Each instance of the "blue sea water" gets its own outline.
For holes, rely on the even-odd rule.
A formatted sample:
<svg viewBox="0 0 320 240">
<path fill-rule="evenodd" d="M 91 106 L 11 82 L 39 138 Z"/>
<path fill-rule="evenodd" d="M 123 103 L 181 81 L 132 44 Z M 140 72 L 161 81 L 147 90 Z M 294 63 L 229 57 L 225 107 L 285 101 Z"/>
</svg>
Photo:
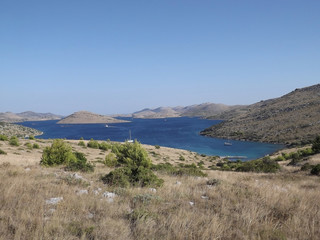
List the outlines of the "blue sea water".
<svg viewBox="0 0 320 240">
<path fill-rule="evenodd" d="M 131 131 L 132 139 L 136 139 L 143 144 L 157 145 L 188 150 L 208 155 L 229 156 L 245 156 L 249 160 L 261 157 L 281 149 L 284 146 L 280 145 L 253 142 L 237 141 L 231 140 L 232 146 L 224 146 L 225 139 L 221 139 L 206 137 L 199 135 L 200 131 L 212 125 L 221 122 L 218 120 L 209 120 L 197 118 L 181 117 L 183 118 L 153 119 L 143 119 L 121 118 L 132 122 L 109 124 L 107 128 L 105 124 L 57 124 L 57 121 L 36 121 L 20 123 L 21 125 L 34 128 L 45 133 L 37 138 L 45 139 L 54 138 L 79 139 L 82 137 L 85 139 L 105 140 L 118 141 L 122 142 L 129 139 L 129 131 Z"/>
</svg>

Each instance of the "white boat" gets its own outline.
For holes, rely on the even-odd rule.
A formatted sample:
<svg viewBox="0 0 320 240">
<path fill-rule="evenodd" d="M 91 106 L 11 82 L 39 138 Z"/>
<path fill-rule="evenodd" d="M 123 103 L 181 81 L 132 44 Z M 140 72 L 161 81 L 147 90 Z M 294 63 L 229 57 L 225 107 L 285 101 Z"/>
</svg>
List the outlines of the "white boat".
<svg viewBox="0 0 320 240">
<path fill-rule="evenodd" d="M 105 127 L 108 128 L 109 127 L 106 123 Z"/>
<path fill-rule="evenodd" d="M 232 146 L 232 143 L 228 141 L 223 143 L 225 144 L 223 145 L 228 146 Z"/>
<path fill-rule="evenodd" d="M 131 130 L 129 130 L 129 140 L 126 141 L 129 143 L 133 143 L 133 140 L 131 138 Z"/>
</svg>

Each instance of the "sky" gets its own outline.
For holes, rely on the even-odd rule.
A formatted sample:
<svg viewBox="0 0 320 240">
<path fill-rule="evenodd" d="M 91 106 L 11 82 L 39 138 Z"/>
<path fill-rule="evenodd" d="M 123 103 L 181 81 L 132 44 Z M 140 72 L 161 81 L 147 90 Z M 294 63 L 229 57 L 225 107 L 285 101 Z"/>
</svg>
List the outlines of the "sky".
<svg viewBox="0 0 320 240">
<path fill-rule="evenodd" d="M 232 105 L 239 104 L 251 104 L 259 101 L 281 96 L 295 89 L 320 83 L 320 1 L 316 0 L 179 0 L 118 0 L 114 1 L 104 0 L 51 0 L 0 0 L 0 112 L 21 112 L 25 111 L 48 112 L 65 115 L 81 110 L 86 110 L 101 114 L 131 113 L 146 108 L 153 108 L 161 106 L 184 106 L 208 102 Z"/>
</svg>

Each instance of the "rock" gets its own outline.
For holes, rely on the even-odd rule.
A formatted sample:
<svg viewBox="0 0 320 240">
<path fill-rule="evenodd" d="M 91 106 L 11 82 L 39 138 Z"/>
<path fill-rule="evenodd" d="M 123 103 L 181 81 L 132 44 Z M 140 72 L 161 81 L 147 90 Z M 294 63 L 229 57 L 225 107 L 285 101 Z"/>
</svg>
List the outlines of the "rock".
<svg viewBox="0 0 320 240">
<path fill-rule="evenodd" d="M 180 181 L 176 181 L 176 185 L 181 185 L 182 183 Z"/>
<path fill-rule="evenodd" d="M 28 172 L 32 169 L 29 168 L 25 168 L 25 171 Z"/>
<path fill-rule="evenodd" d="M 76 192 L 78 196 L 79 195 L 88 194 L 88 190 L 84 189 L 85 190 L 79 190 Z"/>
<path fill-rule="evenodd" d="M 195 203 L 191 201 L 189 203 L 190 206 L 194 206 Z"/>
<path fill-rule="evenodd" d="M 90 213 L 88 213 L 87 216 L 87 218 L 92 219 L 94 216 L 94 214 Z"/>
<path fill-rule="evenodd" d="M 77 173 L 73 173 L 75 174 L 71 174 L 70 176 L 75 179 L 79 179 L 84 180 L 84 178 L 80 175 Z"/>
<path fill-rule="evenodd" d="M 154 188 L 149 188 L 149 191 L 156 193 L 158 191 Z"/>
<path fill-rule="evenodd" d="M 115 193 L 109 192 L 104 192 L 102 195 L 103 197 L 108 198 L 113 198 L 117 195 Z"/>
<path fill-rule="evenodd" d="M 47 200 L 46 199 L 46 204 L 53 204 L 54 205 L 58 203 L 63 200 L 63 197 L 58 197 L 54 198 L 51 198 Z"/>
<path fill-rule="evenodd" d="M 210 197 L 203 195 L 200 197 L 203 199 L 208 199 Z"/>
</svg>

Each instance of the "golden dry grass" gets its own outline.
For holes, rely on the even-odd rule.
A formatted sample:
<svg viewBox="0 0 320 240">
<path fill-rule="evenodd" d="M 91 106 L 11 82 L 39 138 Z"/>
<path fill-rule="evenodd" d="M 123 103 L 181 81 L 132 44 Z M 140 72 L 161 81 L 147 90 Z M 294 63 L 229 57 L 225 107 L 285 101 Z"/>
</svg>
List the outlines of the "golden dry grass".
<svg viewBox="0 0 320 240">
<path fill-rule="evenodd" d="M 16 147 L 5 146 L 12 152 L 0 157 L 0 239 L 319 239 L 320 233 L 320 178 L 303 172 L 294 173 L 289 171 L 282 171 L 276 174 L 265 174 L 207 171 L 208 178 L 179 177 L 160 175 L 165 181 L 165 185 L 154 192 L 147 188 L 132 188 L 126 189 L 114 188 L 103 184 L 99 179 L 104 174 L 111 170 L 103 165 L 97 165 L 95 173 L 79 173 L 86 180 L 78 180 L 71 177 L 70 172 L 66 172 L 61 168 L 44 168 L 38 165 L 41 156 L 37 149 L 23 155 L 34 154 L 34 162 L 27 166 L 22 161 L 23 152 Z M 54 197 L 64 197 L 57 205 L 46 204 L 46 200 Z M 106 191 L 113 192 L 117 194 L 113 202 L 101 195 Z M 206 184 L 208 179 L 218 179 L 221 183 L 210 187 Z M 95 155 L 91 156 L 90 160 L 95 160 L 100 154 L 100 150 L 82 149 L 86 151 L 95 151 Z M 88 194 L 77 195 L 80 190 L 88 190 Z M 15 155 L 19 160 L 8 163 L 12 159 Z M 12 154 L 15 151 L 21 151 L 21 155 Z M 1 142 L 0 148 L 4 149 L 5 143 Z M 43 146 L 50 143 L 44 142 Z M 79 147 L 74 144 L 74 148 Z"/>
</svg>

